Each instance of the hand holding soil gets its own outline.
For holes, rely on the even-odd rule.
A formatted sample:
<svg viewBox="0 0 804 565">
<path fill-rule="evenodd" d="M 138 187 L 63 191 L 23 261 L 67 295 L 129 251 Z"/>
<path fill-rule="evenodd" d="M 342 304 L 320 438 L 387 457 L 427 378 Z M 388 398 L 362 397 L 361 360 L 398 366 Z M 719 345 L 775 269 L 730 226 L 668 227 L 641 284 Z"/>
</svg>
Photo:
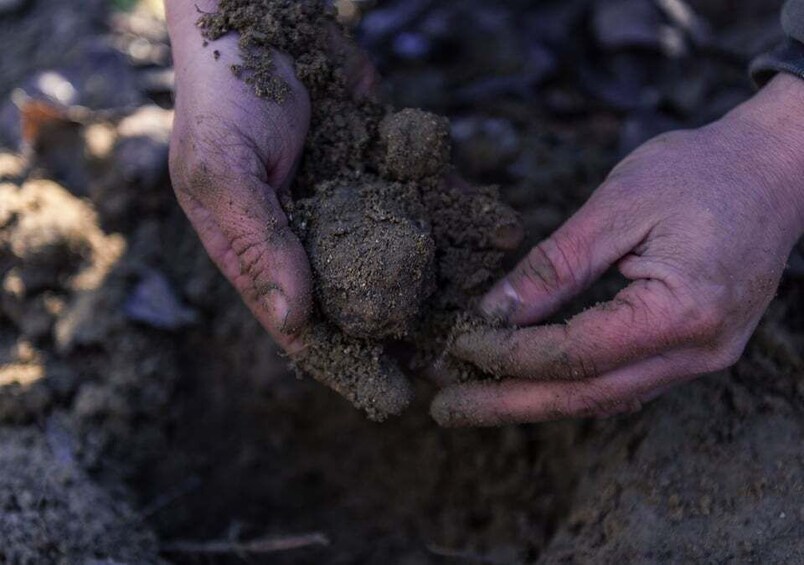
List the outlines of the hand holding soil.
<svg viewBox="0 0 804 565">
<path fill-rule="evenodd" d="M 221 0 L 193 8 L 169 4 L 169 23 L 174 41 L 177 79 L 176 119 L 170 165 L 178 197 L 212 258 L 241 294 L 251 310 L 292 357 L 297 367 L 338 392 L 377 421 L 401 412 L 413 397 L 410 385 L 386 347 L 402 342 L 415 348 L 414 366 L 426 367 L 443 348 L 454 325 L 499 275 L 504 249 L 517 245 L 521 234 L 516 215 L 500 202 L 495 187 L 473 189 L 448 180 L 450 148 L 448 120 L 419 110 L 395 111 L 370 95 L 372 77 L 365 62 L 344 39 L 332 15 L 316 1 Z"/>
<path fill-rule="evenodd" d="M 279 201 L 286 197 L 303 148 L 310 118 L 309 98 L 306 90 L 295 77 L 291 62 L 280 54 L 275 57 L 277 81 L 276 88 L 282 90 L 283 104 L 271 103 L 259 98 L 252 88 L 234 75 L 230 66 L 241 63 L 236 36 L 228 35 L 206 50 L 197 24 L 200 11 L 214 11 L 217 3 L 213 0 L 197 2 L 167 2 L 167 12 L 173 47 L 177 87 L 176 114 L 171 146 L 171 174 L 176 195 L 210 256 L 242 296 L 252 312 L 285 350 L 296 353 L 300 346 L 298 337 L 308 320 L 312 303 L 312 286 L 309 262 L 300 241 L 289 228 L 288 219 Z"/>
<path fill-rule="evenodd" d="M 804 172 L 804 127 L 789 120 L 804 107 L 804 87 L 799 79 L 780 74 L 764 90 L 721 120 L 700 130 L 675 132 L 650 141 L 622 162 L 579 212 L 536 248 L 483 299 L 482 307 L 487 314 L 524 329 L 468 332 L 458 337 L 450 352 L 501 378 L 503 382 L 456 385 L 443 390 L 433 403 L 432 412 L 438 422 L 447 426 L 490 425 L 583 416 L 603 416 L 634 409 L 674 385 L 735 364 L 774 295 L 791 250 L 804 230 L 804 195 L 799 184 Z M 580 293 L 614 264 L 632 283 L 608 303 L 601 304 L 569 320 L 565 325 L 535 326 L 572 297 Z"/>
</svg>

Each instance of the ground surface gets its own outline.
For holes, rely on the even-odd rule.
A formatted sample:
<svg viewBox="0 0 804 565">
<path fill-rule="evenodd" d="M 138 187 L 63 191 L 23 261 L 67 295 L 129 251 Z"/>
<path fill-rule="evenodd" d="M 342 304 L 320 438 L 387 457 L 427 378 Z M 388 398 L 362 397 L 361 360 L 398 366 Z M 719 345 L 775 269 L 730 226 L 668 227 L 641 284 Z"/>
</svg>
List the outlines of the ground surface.
<svg viewBox="0 0 804 565">
<path fill-rule="evenodd" d="M 0 107 L 0 134 L 8 150 L 0 159 L 0 325 L 0 561 L 18 563 L 183 563 L 369 563 L 575 563 L 798 562 L 804 558 L 804 305 L 804 260 L 798 248 L 777 299 L 737 368 L 671 392 L 639 413 L 615 419 L 457 432 L 438 430 L 426 415 L 429 386 L 417 384 L 418 399 L 406 415 L 382 425 L 371 424 L 338 397 L 310 380 L 294 380 L 276 350 L 208 261 L 170 195 L 165 163 L 171 81 L 163 23 L 150 11 L 110 12 L 102 2 L 77 12 L 69 0 L 30 0 L 17 12 L 0 16 L 5 101 Z M 362 19 L 358 36 L 375 58 L 397 103 L 429 108 L 452 117 L 456 162 L 472 180 L 501 183 L 503 195 L 522 215 L 531 244 L 546 235 L 580 204 L 622 153 L 661 130 L 702 124 L 751 94 L 743 69 L 750 55 L 772 44 L 779 36 L 772 2 L 697 0 L 694 25 L 672 25 L 643 1 L 447 2 L 407 0 L 383 3 Z M 30 163 L 19 159 L 20 113 L 36 113 L 14 88 L 103 111 L 48 118 L 28 136 Z M 612 276 L 588 297 L 590 301 L 610 295 L 621 283 Z"/>
</svg>

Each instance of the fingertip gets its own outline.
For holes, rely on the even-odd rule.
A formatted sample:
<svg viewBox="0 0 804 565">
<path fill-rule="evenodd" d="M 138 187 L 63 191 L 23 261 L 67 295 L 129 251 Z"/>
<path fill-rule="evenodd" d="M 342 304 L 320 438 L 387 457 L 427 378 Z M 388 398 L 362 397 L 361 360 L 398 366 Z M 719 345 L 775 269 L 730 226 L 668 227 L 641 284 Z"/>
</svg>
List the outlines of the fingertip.
<svg viewBox="0 0 804 565">
<path fill-rule="evenodd" d="M 492 244 L 498 249 L 502 251 L 514 251 L 520 246 L 525 237 L 525 232 L 524 228 L 520 222 L 516 220 L 511 220 L 495 227 L 491 235 Z"/>
<path fill-rule="evenodd" d="M 479 427 L 493 427 L 505 424 L 506 422 L 497 408 L 494 389 L 500 386 L 497 382 L 493 384 L 469 385 L 459 385 L 442 390 L 431 402 L 430 412 L 431 416 L 440 426 L 448 428 Z"/>
<path fill-rule="evenodd" d="M 479 305 L 479 309 L 482 316 L 488 321 L 495 323 L 508 323 L 515 314 L 522 304 L 521 298 L 516 290 L 507 278 L 504 278 L 487 293 L 481 301 Z"/>
<path fill-rule="evenodd" d="M 484 373 L 500 378 L 511 375 L 511 368 L 516 365 L 523 353 L 517 350 L 521 342 L 518 336 L 518 330 L 510 329 L 478 329 L 456 336 L 449 348 L 448 353 L 462 360 L 473 364 Z"/>
<path fill-rule="evenodd" d="M 430 414 L 439 426 L 447 428 L 467 427 L 469 419 L 465 411 L 460 404 L 456 400 L 455 389 L 449 388 L 442 391 L 435 396 L 431 403 L 430 410 Z"/>
<path fill-rule="evenodd" d="M 308 348 L 302 336 L 304 332 L 300 332 L 292 335 L 281 335 L 275 338 L 277 343 L 286 354 L 292 358 L 299 356 Z"/>
<path fill-rule="evenodd" d="M 462 333 L 455 335 L 451 343 L 447 346 L 447 353 L 465 361 L 472 361 L 474 348 L 477 342 L 477 331 L 471 331 L 473 332 Z"/>
</svg>

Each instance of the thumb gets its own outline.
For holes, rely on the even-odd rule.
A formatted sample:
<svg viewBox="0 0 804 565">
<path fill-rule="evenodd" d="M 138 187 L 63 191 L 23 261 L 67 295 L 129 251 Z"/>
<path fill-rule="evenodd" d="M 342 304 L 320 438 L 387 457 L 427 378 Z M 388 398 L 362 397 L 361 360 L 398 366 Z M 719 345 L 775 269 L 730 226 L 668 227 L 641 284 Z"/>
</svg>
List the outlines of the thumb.
<svg viewBox="0 0 804 565">
<path fill-rule="evenodd" d="M 254 315 L 286 351 L 293 353 L 301 347 L 298 335 L 308 320 L 312 305 L 310 268 L 302 244 L 291 230 L 273 189 L 258 176 L 237 171 L 236 167 L 229 168 L 216 161 L 180 158 L 180 151 L 172 149 L 171 167 L 177 199 L 196 230 L 208 254 L 242 297 Z M 182 146 L 178 141 L 173 148 Z"/>
<path fill-rule="evenodd" d="M 633 227 L 618 225 L 617 217 L 628 217 L 622 212 L 594 197 L 551 236 L 534 247 L 518 265 L 489 291 L 480 304 L 481 312 L 489 319 L 519 326 L 531 325 L 555 313 L 565 302 L 585 289 L 621 258 L 638 245 L 646 235 Z"/>
</svg>

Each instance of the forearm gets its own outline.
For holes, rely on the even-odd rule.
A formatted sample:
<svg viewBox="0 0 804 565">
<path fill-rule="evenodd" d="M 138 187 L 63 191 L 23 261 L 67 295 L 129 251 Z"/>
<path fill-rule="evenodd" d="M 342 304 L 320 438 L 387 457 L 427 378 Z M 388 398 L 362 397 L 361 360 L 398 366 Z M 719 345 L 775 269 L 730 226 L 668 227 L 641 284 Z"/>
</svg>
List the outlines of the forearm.
<svg viewBox="0 0 804 565">
<path fill-rule="evenodd" d="M 729 130 L 746 132 L 738 143 L 745 148 L 745 164 L 753 169 L 766 171 L 768 190 L 767 196 L 773 209 L 778 211 L 777 217 L 771 220 L 795 241 L 804 235 L 804 162 L 804 119 L 798 118 L 804 115 L 804 80 L 783 72 L 774 77 L 750 99 L 733 110 L 721 121 L 748 124 L 748 128 L 729 128 Z"/>
<path fill-rule="evenodd" d="M 733 113 L 739 116 L 747 116 L 761 127 L 771 131 L 780 142 L 774 157 L 777 161 L 778 174 L 787 179 L 787 186 L 780 190 L 781 206 L 788 206 L 796 223 L 795 227 L 798 237 L 804 236 L 804 182 L 800 181 L 804 176 L 804 119 L 799 119 L 804 113 L 804 0 L 787 0 L 781 13 L 781 23 L 787 39 L 773 51 L 761 55 L 752 62 L 750 72 L 756 84 L 764 88 Z"/>
</svg>

